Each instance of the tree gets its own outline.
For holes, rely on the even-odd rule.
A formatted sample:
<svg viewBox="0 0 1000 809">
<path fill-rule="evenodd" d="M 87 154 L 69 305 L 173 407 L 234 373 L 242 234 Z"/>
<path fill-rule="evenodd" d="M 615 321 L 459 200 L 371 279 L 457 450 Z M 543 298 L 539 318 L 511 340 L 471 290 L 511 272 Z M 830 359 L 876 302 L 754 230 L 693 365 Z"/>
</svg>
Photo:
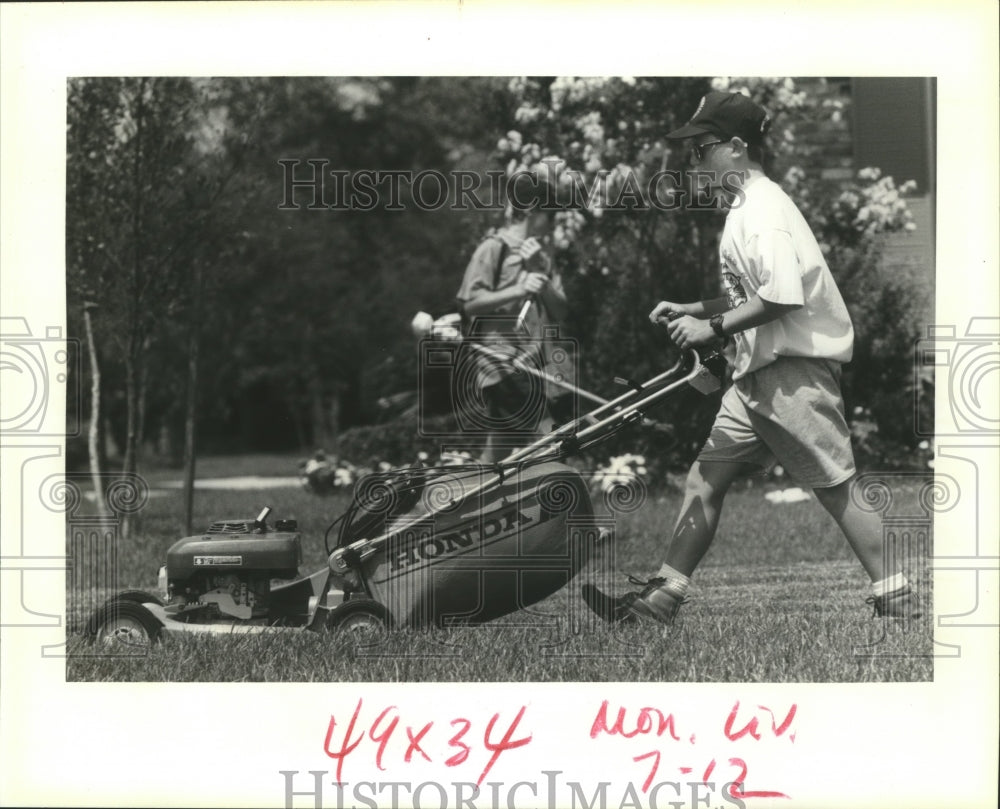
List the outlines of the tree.
<svg viewBox="0 0 1000 809">
<path fill-rule="evenodd" d="M 214 219 L 225 210 L 220 203 L 239 171 L 239 152 L 228 138 L 224 121 L 227 111 L 218 82 L 183 79 L 72 79 L 69 89 L 67 153 L 67 275 L 77 296 L 99 305 L 100 326 L 94 329 L 95 342 L 106 346 L 102 352 L 120 366 L 125 389 L 124 474 L 135 473 L 147 410 L 148 372 L 152 356 L 175 353 L 179 333 L 194 360 L 187 367 L 189 387 L 195 391 L 200 320 L 199 314 L 205 292 L 202 273 L 205 263 L 219 260 L 227 248 Z M 188 445 L 189 478 L 193 473 L 192 444 Z M 188 418 L 193 418 L 193 400 L 189 397 Z M 165 361 L 157 371 L 169 371 L 170 363 Z M 94 396 L 95 423 L 99 393 Z"/>
</svg>

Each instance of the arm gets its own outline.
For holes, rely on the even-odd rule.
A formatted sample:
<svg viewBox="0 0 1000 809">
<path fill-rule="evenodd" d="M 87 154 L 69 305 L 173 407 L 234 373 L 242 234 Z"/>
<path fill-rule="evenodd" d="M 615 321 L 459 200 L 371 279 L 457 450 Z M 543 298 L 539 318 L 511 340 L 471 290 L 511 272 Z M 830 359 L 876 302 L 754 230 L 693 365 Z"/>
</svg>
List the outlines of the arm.
<svg viewBox="0 0 1000 809">
<path fill-rule="evenodd" d="M 774 303 L 758 296 L 754 296 L 740 307 L 726 311 L 722 318 L 723 332 L 728 336 L 769 323 L 800 307 L 800 305 Z M 682 348 L 695 348 L 716 343 L 719 339 L 709 323 L 691 316 L 685 316 L 671 322 L 667 326 L 672 341 Z"/>
<path fill-rule="evenodd" d="M 715 314 L 727 311 L 730 307 L 727 295 L 693 303 L 681 304 L 665 301 L 661 301 L 652 311 L 649 316 L 651 322 L 655 323 L 661 320 L 666 320 L 669 314 L 674 312 L 698 319 L 707 319 Z"/>
<path fill-rule="evenodd" d="M 456 296 L 457 303 L 463 312 L 470 317 L 492 313 L 506 305 L 523 299 L 527 295 L 522 282 L 498 290 L 493 287 L 499 277 L 498 269 L 503 253 L 502 243 L 496 239 L 486 239 L 476 249 L 467 266 L 460 289 Z"/>
<path fill-rule="evenodd" d="M 767 324 L 804 305 L 801 262 L 789 232 L 782 227 L 763 227 L 753 238 L 747 248 L 753 260 L 758 264 L 761 283 L 758 293 L 745 303 L 733 309 L 727 307 L 710 314 L 718 323 L 721 314 L 721 330 L 726 337 Z M 690 348 L 717 343 L 720 339 L 710 323 L 697 319 L 689 315 L 670 322 L 667 327 L 673 341 L 683 348 Z"/>
<path fill-rule="evenodd" d="M 473 298 L 465 302 L 464 311 L 470 316 L 486 314 L 512 302 L 518 302 L 532 295 L 537 295 L 555 319 L 560 320 L 565 316 L 567 309 L 567 299 L 558 276 L 548 277 L 551 267 L 549 259 L 542 254 L 538 254 L 545 265 L 545 272 L 540 272 L 532 268 L 540 261 L 536 259 L 529 264 L 530 257 L 524 264 L 530 268 L 522 273 L 516 284 L 500 290 L 490 291 L 478 291 Z"/>
<path fill-rule="evenodd" d="M 490 313 L 509 303 L 522 300 L 529 294 L 523 283 L 519 282 L 509 287 L 495 291 L 484 291 L 479 293 L 473 298 L 465 302 L 463 306 L 465 312 L 469 317 Z"/>
<path fill-rule="evenodd" d="M 563 320 L 568 310 L 568 305 L 565 293 L 558 275 L 555 275 L 552 279 L 548 279 L 539 292 L 539 296 L 552 317 L 559 321 Z"/>
</svg>

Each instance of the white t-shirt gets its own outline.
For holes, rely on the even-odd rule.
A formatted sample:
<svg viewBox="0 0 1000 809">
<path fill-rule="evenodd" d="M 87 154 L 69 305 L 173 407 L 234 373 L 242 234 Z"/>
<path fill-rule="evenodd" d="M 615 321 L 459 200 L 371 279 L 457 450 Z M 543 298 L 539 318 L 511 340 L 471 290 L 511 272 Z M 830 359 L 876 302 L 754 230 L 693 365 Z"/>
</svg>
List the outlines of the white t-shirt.
<svg viewBox="0 0 1000 809">
<path fill-rule="evenodd" d="M 720 260 L 723 285 L 732 309 L 740 306 L 755 295 L 774 303 L 800 305 L 774 321 L 734 335 L 728 350 L 735 380 L 771 363 L 779 356 L 823 358 L 848 363 L 853 353 L 853 327 L 846 307 L 813 233 L 795 204 L 778 185 L 765 177 L 759 177 L 743 187 L 744 201 L 728 213 L 720 244 Z"/>
</svg>

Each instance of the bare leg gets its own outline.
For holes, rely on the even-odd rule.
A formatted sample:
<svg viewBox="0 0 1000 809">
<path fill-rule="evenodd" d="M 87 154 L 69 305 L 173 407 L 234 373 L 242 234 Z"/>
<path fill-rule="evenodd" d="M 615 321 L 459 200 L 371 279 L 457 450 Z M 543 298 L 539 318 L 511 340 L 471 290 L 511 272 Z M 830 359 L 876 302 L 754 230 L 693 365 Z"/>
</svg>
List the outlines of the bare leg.
<svg viewBox="0 0 1000 809">
<path fill-rule="evenodd" d="M 820 502 L 836 521 L 872 581 L 879 581 L 898 572 L 898 565 L 891 561 L 888 566 L 883 554 L 882 527 L 880 516 L 874 512 L 862 510 L 851 498 L 850 490 L 855 478 L 854 477 L 834 487 L 815 489 L 814 492 Z"/>
<path fill-rule="evenodd" d="M 696 460 L 688 474 L 684 499 L 665 562 L 683 575 L 691 576 L 713 541 L 725 496 L 734 480 L 755 468 L 741 462 L 702 462 Z"/>
<path fill-rule="evenodd" d="M 747 464 L 729 461 L 719 462 L 704 462 L 696 460 L 689 471 L 683 503 L 666 557 L 666 564 L 685 576 L 690 577 L 710 546 L 715 534 L 724 498 L 733 481 L 754 468 Z M 587 606 L 604 620 L 613 623 L 635 620 L 637 616 L 647 617 L 663 624 L 672 624 L 678 609 L 684 600 L 683 594 L 658 577 L 649 581 L 643 591 L 627 593 L 618 597 L 608 595 L 592 584 L 585 584 L 580 592 Z"/>
</svg>

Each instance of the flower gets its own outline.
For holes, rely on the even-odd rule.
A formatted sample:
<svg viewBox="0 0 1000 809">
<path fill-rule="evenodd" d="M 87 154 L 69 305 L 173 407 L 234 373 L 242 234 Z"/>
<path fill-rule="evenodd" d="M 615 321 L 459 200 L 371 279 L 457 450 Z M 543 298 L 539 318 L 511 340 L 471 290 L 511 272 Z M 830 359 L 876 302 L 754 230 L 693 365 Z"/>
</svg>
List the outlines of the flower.
<svg viewBox="0 0 1000 809">
<path fill-rule="evenodd" d="M 523 124 L 530 124 L 536 120 L 544 114 L 544 110 L 540 107 L 528 103 L 524 103 L 514 112 L 514 117 L 517 122 Z"/>
<path fill-rule="evenodd" d="M 764 495 L 765 499 L 772 504 L 788 504 L 807 501 L 811 499 L 811 495 L 802 489 L 797 487 L 793 487 L 788 489 L 769 492 Z"/>
<path fill-rule="evenodd" d="M 471 454 L 466 451 L 447 451 L 441 453 L 440 460 L 440 465 L 445 466 L 458 466 L 475 464 L 476 460 Z"/>
<path fill-rule="evenodd" d="M 590 485 L 592 490 L 606 493 L 617 487 L 626 487 L 633 486 L 647 474 L 644 456 L 627 453 L 623 455 L 610 458 L 606 464 L 598 467 L 590 478 Z"/>
</svg>

